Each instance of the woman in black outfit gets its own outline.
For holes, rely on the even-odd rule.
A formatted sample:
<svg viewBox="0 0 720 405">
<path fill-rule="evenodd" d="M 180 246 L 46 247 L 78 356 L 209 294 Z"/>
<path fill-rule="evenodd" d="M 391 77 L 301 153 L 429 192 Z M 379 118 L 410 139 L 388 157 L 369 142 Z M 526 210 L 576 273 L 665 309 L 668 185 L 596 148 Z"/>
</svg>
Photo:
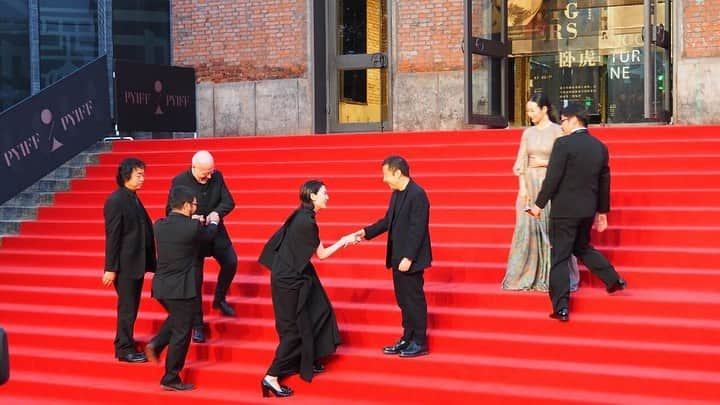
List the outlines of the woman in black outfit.
<svg viewBox="0 0 720 405">
<path fill-rule="evenodd" d="M 329 197 L 325 186 L 320 180 L 309 180 L 300 189 L 300 205 L 266 244 L 259 261 L 271 269 L 271 289 L 276 325 L 279 341 L 273 362 L 261 382 L 263 396 L 269 396 L 271 392 L 278 397 L 292 396 L 293 392 L 289 387 L 280 385 L 278 379 L 299 372 L 301 378 L 311 382 L 314 373 L 323 372 L 324 368 L 318 360 L 333 353 L 341 341 L 335 315 L 325 291 L 310 260 L 314 252 L 320 260 L 327 258 L 340 248 L 359 242 L 353 234 L 346 235 L 326 249 L 319 239 L 319 230 L 315 218 L 316 212 L 325 207 Z"/>
</svg>

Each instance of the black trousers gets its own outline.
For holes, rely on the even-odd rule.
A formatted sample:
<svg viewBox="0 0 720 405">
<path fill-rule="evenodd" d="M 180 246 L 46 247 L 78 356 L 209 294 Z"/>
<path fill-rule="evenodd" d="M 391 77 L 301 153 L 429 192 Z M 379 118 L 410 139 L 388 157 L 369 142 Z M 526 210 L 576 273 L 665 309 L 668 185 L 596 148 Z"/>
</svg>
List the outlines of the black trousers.
<svg viewBox="0 0 720 405">
<path fill-rule="evenodd" d="M 226 297 L 233 279 L 236 273 L 238 260 L 237 255 L 231 243 L 228 247 L 220 248 L 213 246 L 212 255 L 218 263 L 220 267 L 214 297 L 213 303 L 218 303 L 226 300 Z M 203 327 L 202 298 L 203 268 L 204 259 L 201 256 L 199 263 L 196 267 L 197 271 L 196 276 L 196 284 L 198 287 L 198 300 L 200 304 L 198 311 L 193 318 L 193 327 Z"/>
<path fill-rule="evenodd" d="M 423 288 L 424 286 L 424 271 L 409 273 L 392 270 L 395 295 L 397 303 L 401 310 L 403 331 L 403 340 L 410 342 L 413 341 L 421 345 L 425 345 L 427 338 L 427 304 Z"/>
<path fill-rule="evenodd" d="M 168 311 L 168 316 L 161 327 L 160 331 L 150 342 L 158 354 L 168 346 L 168 351 L 165 363 L 165 373 L 161 380 L 161 384 L 172 384 L 181 382 L 179 375 L 184 365 L 190 342 L 190 334 L 193 314 L 197 311 L 196 306 L 198 301 L 194 299 L 162 299 L 158 302 Z"/>
<path fill-rule="evenodd" d="M 586 218 L 550 218 L 550 234 L 552 258 L 552 265 L 550 271 L 550 280 L 549 293 L 553 308 L 555 312 L 563 308 L 568 308 L 570 295 L 569 265 L 568 261 L 573 254 L 580 260 L 597 276 L 609 287 L 615 284 L 620 277 L 610 262 L 599 252 L 590 245 L 590 233 L 594 221 L 594 217 Z"/>
<path fill-rule="evenodd" d="M 116 357 L 123 357 L 129 354 L 137 352 L 133 336 L 134 332 L 134 325 L 137 317 L 140 301 L 144 278 L 136 279 L 123 277 L 121 273 L 117 273 L 114 286 L 118 296 L 116 336 L 114 340 L 115 352 Z"/>
<path fill-rule="evenodd" d="M 302 337 L 298 324 L 300 317 L 304 317 L 307 322 L 308 316 L 307 311 L 296 311 L 300 293 L 300 288 L 292 287 L 271 280 L 271 296 L 272 296 L 276 330 L 279 338 L 279 342 L 275 352 L 275 356 L 272 363 L 267 372 L 271 376 L 283 377 L 299 371 L 302 351 Z"/>
<path fill-rule="evenodd" d="M 213 247 L 213 255 L 220 267 L 214 297 L 214 303 L 225 301 L 228 292 L 233 279 L 236 273 L 238 261 L 236 253 L 232 244 L 230 244 L 224 248 Z"/>
</svg>

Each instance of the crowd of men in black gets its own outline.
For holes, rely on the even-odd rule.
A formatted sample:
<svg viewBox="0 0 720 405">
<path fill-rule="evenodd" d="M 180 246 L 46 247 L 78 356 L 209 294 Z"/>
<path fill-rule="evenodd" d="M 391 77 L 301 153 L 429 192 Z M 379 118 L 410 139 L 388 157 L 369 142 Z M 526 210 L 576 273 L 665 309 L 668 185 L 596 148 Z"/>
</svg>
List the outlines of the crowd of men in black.
<svg viewBox="0 0 720 405">
<path fill-rule="evenodd" d="M 180 377 L 191 339 L 199 344 L 205 341 L 202 307 L 203 265 L 205 257 L 214 256 L 220 267 L 212 307 L 225 316 L 234 317 L 236 311 L 227 303 L 226 296 L 237 269 L 237 257 L 223 220 L 236 206 L 221 173 L 215 169 L 213 156 L 205 150 L 193 155 L 191 168 L 172 179 L 165 216 L 154 225 L 137 194 L 145 180 L 145 163 L 135 158 L 127 158 L 120 163 L 116 180 L 119 187 L 108 198 L 105 204 L 106 256 L 103 284 L 114 286 L 118 295 L 115 355 L 119 361 L 134 363 L 159 360 L 160 353 L 168 346 L 161 386 L 167 390 L 183 391 L 194 389 L 193 385 L 184 383 Z M 301 186 L 298 207 L 265 245 L 259 261 L 271 269 L 271 292 L 279 342 L 273 362 L 261 382 L 262 395 L 291 396 L 293 390 L 279 383 L 280 378 L 299 373 L 307 382 L 325 369 L 320 360 L 333 353 L 341 342 L 336 318 L 328 297 L 310 260 L 313 255 L 323 260 L 342 248 L 388 232 L 386 267 L 392 269 L 397 301 L 402 313 L 404 334 L 397 342 L 382 349 L 385 354 L 413 357 L 427 354 L 427 307 L 424 291 L 424 270 L 430 266 L 432 258 L 429 233 L 429 201 L 424 190 L 411 179 L 407 161 L 399 156 L 390 156 L 382 162 L 383 180 L 393 192 L 386 215 L 373 224 L 344 236 L 327 248 L 321 243 L 315 214 L 326 206 L 329 196 L 326 186 L 321 180 L 309 180 Z M 145 272 L 154 272 L 151 294 L 169 313 L 157 335 L 140 352 L 133 336 Z"/>
</svg>

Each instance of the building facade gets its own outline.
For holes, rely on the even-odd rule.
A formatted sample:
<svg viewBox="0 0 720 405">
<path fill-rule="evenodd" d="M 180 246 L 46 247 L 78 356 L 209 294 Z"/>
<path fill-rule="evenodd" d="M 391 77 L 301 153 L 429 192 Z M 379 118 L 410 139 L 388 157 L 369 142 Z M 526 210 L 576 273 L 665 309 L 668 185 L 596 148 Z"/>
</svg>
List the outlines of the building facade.
<svg viewBox="0 0 720 405">
<path fill-rule="evenodd" d="M 0 26 L 0 109 L 38 90 L 77 66 L 90 55 L 107 53 L 117 58 L 194 67 L 197 75 L 198 131 L 201 136 L 245 135 L 466 128 L 466 91 L 464 28 L 465 9 L 471 9 L 472 36 L 504 37 L 508 47 L 503 76 L 492 59 L 473 54 L 469 75 L 473 89 L 470 104 L 474 110 L 491 113 L 501 88 L 508 108 L 505 114 L 510 126 L 527 125 L 523 105 L 532 92 L 545 91 L 558 106 L 568 102 L 583 102 L 597 124 L 626 124 L 668 122 L 683 124 L 720 124 L 720 24 L 720 0 L 653 1 L 623 0 L 321 0 L 170 0 L 162 1 L 74 0 L 0 0 Z M 653 25 L 652 48 L 644 48 L 644 25 L 649 17 Z M 643 108 L 649 96 L 654 114 L 647 117 Z M 646 77 L 651 77 L 651 87 L 644 86 Z"/>
</svg>

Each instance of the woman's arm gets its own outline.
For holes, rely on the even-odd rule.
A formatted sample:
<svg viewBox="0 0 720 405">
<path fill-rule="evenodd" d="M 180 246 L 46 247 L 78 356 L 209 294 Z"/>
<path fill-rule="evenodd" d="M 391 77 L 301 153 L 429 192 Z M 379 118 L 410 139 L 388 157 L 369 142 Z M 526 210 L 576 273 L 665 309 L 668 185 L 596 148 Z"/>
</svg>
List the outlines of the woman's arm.
<svg viewBox="0 0 720 405">
<path fill-rule="evenodd" d="M 339 249 L 343 247 L 357 243 L 357 237 L 353 234 L 348 234 L 339 239 L 339 240 L 329 247 L 325 248 L 321 241 L 316 250 L 316 254 L 319 259 L 324 259 L 329 257 Z"/>
<path fill-rule="evenodd" d="M 513 173 L 517 176 L 522 176 L 525 172 L 527 168 L 528 164 L 527 143 L 526 139 L 527 137 L 527 130 L 525 130 L 522 135 L 520 144 L 518 150 L 517 156 L 513 166 Z"/>
</svg>

